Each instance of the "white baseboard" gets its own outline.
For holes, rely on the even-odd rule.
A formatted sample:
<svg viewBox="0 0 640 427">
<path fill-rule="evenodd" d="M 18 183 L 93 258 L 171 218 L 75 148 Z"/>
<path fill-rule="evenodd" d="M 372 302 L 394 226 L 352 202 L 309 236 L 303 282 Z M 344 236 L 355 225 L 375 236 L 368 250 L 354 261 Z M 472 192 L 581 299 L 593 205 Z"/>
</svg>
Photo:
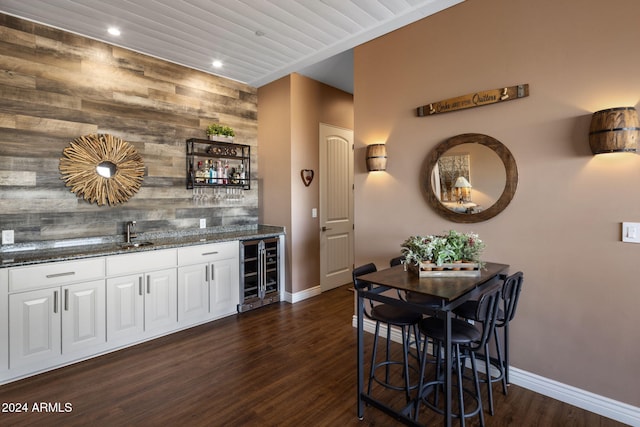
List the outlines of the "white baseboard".
<svg viewBox="0 0 640 427">
<path fill-rule="evenodd" d="M 511 383 L 563 402 L 634 427 L 640 427 L 640 408 L 599 395 L 528 372 L 511 366 L 509 374 Z M 370 333 L 375 333 L 375 322 L 369 319 L 364 319 L 364 331 Z M 402 343 L 402 336 L 398 330 L 391 328 L 391 339 L 396 342 Z M 380 336 L 386 337 L 386 327 L 380 326 Z M 357 328 L 357 317 L 355 314 L 352 318 L 352 326 Z"/>
<path fill-rule="evenodd" d="M 321 294 L 321 289 L 319 285 L 314 287 L 306 289 L 300 292 L 293 293 L 287 292 L 284 293 L 285 301 L 291 303 L 295 303 Z"/>
<path fill-rule="evenodd" d="M 510 382 L 517 385 L 555 399 L 589 411 L 614 420 L 636 427 L 640 426 L 640 408 L 599 395 L 525 371 L 512 366 L 509 372 L 509 376 Z"/>
</svg>

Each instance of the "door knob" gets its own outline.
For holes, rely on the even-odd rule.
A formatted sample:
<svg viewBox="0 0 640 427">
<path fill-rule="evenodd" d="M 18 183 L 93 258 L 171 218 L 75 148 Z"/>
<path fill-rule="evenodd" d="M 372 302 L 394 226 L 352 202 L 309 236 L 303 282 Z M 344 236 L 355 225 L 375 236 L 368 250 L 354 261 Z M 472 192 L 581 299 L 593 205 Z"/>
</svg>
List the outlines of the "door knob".
<svg viewBox="0 0 640 427">
<path fill-rule="evenodd" d="M 323 226 L 321 230 L 324 231 L 322 232 L 329 230 L 333 230 L 330 228 L 325 227 L 327 226 Z"/>
</svg>

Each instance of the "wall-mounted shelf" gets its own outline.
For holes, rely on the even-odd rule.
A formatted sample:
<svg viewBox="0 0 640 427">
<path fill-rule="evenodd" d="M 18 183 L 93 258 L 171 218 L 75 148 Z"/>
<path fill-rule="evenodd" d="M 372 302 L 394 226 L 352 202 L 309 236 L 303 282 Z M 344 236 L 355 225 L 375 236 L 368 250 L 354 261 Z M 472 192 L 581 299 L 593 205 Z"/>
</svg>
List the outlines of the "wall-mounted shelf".
<svg viewBox="0 0 640 427">
<path fill-rule="evenodd" d="M 192 189 L 196 187 L 232 187 L 250 190 L 250 146 L 221 141 L 192 138 L 186 141 L 186 165 L 187 189 Z"/>
</svg>

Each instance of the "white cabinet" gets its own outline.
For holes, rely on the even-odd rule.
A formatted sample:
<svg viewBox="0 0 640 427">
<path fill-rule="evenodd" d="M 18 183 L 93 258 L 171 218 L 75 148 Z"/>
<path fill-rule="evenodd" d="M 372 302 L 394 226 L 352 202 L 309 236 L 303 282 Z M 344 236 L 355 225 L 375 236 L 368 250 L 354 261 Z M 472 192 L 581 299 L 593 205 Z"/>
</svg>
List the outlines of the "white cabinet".
<svg viewBox="0 0 640 427">
<path fill-rule="evenodd" d="M 239 240 L 165 249 L 151 250 L 63 261 L 45 262 L 28 265 L 0 268 L 0 384 L 130 345 L 141 342 L 185 328 L 236 313 L 239 302 Z"/>
<path fill-rule="evenodd" d="M 145 298 L 145 332 L 151 332 L 169 330 L 176 327 L 177 319 L 177 283 L 176 268 L 147 273 L 145 276 L 146 289 L 144 294 Z"/>
<path fill-rule="evenodd" d="M 143 282 L 144 278 L 142 274 L 125 276 L 107 279 L 107 335 L 110 343 L 129 342 L 135 341 L 137 337 L 142 335 L 144 331 L 144 313 Z"/>
<path fill-rule="evenodd" d="M 91 282 L 70 285 L 62 287 L 62 305 L 61 309 L 62 315 L 62 354 L 79 353 L 85 354 L 93 348 L 106 342 L 106 323 L 105 314 L 106 310 L 105 299 L 105 283 L 103 279 Z"/>
<path fill-rule="evenodd" d="M 235 258 L 225 259 L 216 261 L 211 264 L 210 289 L 210 312 L 215 317 L 222 317 L 237 312 L 237 307 L 239 300 L 239 295 L 238 291 L 239 287 L 239 256 L 236 250 Z"/>
<path fill-rule="evenodd" d="M 70 283 L 84 282 L 95 279 L 104 278 L 105 272 L 105 262 L 103 258 L 91 258 L 91 259 L 46 263 L 31 266 L 17 267 L 9 269 L 9 292 L 21 292 L 34 289 L 49 288 L 53 286 L 58 286 Z"/>
<path fill-rule="evenodd" d="M 191 324 L 202 320 L 206 320 L 209 316 L 209 285 L 208 281 L 209 273 L 209 263 L 178 267 L 178 317 L 179 321 L 182 325 Z"/>
<path fill-rule="evenodd" d="M 40 264 L 9 269 L 6 273 L 6 306 L 8 310 L 3 313 L 8 317 L 8 361 L 9 371 L 18 372 L 40 370 L 89 355 L 101 350 L 106 346 L 104 258 L 89 259 Z"/>
<path fill-rule="evenodd" d="M 107 257 L 107 276 L 125 274 L 121 276 L 107 278 L 107 337 L 109 344 L 120 345 L 140 341 L 148 337 L 170 331 L 177 327 L 177 295 L 176 250 L 171 249 Z"/>
<path fill-rule="evenodd" d="M 199 321 L 218 318 L 235 313 L 238 302 L 239 270 L 239 247 L 237 241 L 180 248 L 178 252 L 178 316 L 181 326 L 195 323 Z"/>
<path fill-rule="evenodd" d="M 32 365 L 36 366 L 45 362 L 54 360 L 61 355 L 61 333 L 59 301 L 59 288 L 52 288 L 9 295 L 9 309 L 11 329 L 10 334 L 10 365 L 11 369 Z"/>
<path fill-rule="evenodd" d="M 61 356 L 80 356 L 88 354 L 105 343 L 105 290 L 104 279 L 89 282 L 17 293 L 9 295 L 9 319 L 11 327 L 9 335 L 9 360 L 11 369 L 29 367 L 38 368 L 50 366 L 62 360 Z"/>
</svg>

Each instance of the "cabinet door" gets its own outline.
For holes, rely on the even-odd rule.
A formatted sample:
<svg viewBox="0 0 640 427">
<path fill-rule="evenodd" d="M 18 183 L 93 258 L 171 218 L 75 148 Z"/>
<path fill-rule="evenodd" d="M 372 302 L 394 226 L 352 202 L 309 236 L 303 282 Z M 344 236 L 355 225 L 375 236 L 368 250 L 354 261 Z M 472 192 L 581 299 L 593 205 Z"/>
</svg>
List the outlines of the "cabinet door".
<svg viewBox="0 0 640 427">
<path fill-rule="evenodd" d="M 239 301 L 239 295 L 238 291 L 239 285 L 239 269 L 237 257 L 234 259 L 227 259 L 214 262 L 211 265 L 210 288 L 210 309 L 212 316 L 218 317 L 234 313 L 237 309 L 237 305 Z"/>
<path fill-rule="evenodd" d="M 145 311 L 144 319 L 145 331 L 158 332 L 162 330 L 169 330 L 176 327 L 177 319 L 177 268 L 162 270 L 145 274 Z"/>
<path fill-rule="evenodd" d="M 190 266 L 180 267 L 178 270 L 178 320 L 182 325 L 208 318 L 209 313 L 209 285 L 207 279 L 207 275 L 209 268 L 208 263 Z"/>
<path fill-rule="evenodd" d="M 120 277 L 107 279 L 107 340 L 110 342 L 116 342 L 121 343 L 134 341 L 144 333 L 144 299 L 143 278 L 143 274 L 137 274 Z"/>
<path fill-rule="evenodd" d="M 10 344 L 10 369 L 32 366 L 36 368 L 44 362 L 50 362 L 61 355 L 60 292 L 60 288 L 54 288 L 14 294 L 9 296 Z"/>
<path fill-rule="evenodd" d="M 104 343 L 106 339 L 106 321 L 105 312 L 106 308 L 105 285 L 104 279 L 91 282 L 71 285 L 62 287 L 62 354 L 81 352 Z"/>
</svg>

